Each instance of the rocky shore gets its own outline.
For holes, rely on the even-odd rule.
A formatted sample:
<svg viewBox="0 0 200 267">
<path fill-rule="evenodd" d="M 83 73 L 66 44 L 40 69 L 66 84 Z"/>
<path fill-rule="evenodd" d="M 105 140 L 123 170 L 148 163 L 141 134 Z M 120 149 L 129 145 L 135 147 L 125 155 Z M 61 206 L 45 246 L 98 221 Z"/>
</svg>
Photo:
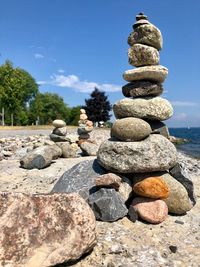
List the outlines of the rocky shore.
<svg viewBox="0 0 200 267">
<path fill-rule="evenodd" d="M 200 161 L 179 152 L 178 157 L 181 162 L 185 164 L 194 184 L 195 192 L 197 199 L 196 205 L 184 216 L 168 216 L 165 221 L 158 225 L 145 224 L 140 220 L 133 223 L 126 217 L 117 221 L 112 223 L 104 222 L 97 222 L 97 244 L 91 253 L 76 263 L 66 264 L 61 266 L 93 267 L 92 266 L 98 267 L 103 266 L 107 267 L 156 266 L 199 266 L 200 252 L 200 240 L 199 236 L 200 224 L 200 206 L 199 202 L 200 194 Z M 1 147 L 1 151 L 7 151 L 11 153 L 7 156 L 5 152 L 0 164 L 0 190 L 10 192 L 39 193 L 49 193 L 63 173 L 79 162 L 96 158 L 92 156 L 72 159 L 61 158 L 54 161 L 52 165 L 47 168 L 40 170 L 36 169 L 30 170 L 19 168 L 19 158 L 29 149 L 49 141 L 48 134 L 42 135 L 7 137 L 0 138 Z M 91 137 L 99 143 L 109 138 L 110 134 L 109 130 L 102 129 L 92 131 Z"/>
</svg>

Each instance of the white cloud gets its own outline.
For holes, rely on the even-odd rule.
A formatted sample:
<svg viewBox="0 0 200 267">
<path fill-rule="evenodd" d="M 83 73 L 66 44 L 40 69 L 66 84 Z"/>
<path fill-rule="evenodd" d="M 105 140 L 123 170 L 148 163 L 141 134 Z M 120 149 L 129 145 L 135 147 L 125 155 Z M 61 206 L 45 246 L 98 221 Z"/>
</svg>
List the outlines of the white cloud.
<svg viewBox="0 0 200 267">
<path fill-rule="evenodd" d="M 194 102 L 180 101 L 173 101 L 171 102 L 173 106 L 188 107 L 196 106 L 199 104 Z"/>
<path fill-rule="evenodd" d="M 41 85 L 47 84 L 65 88 L 71 88 L 77 91 L 84 93 L 91 93 L 94 89 L 94 87 L 96 87 L 101 90 L 108 92 L 114 92 L 121 91 L 121 86 L 119 85 L 112 84 L 106 83 L 100 84 L 95 82 L 81 81 L 78 76 L 74 75 L 68 75 L 66 76 L 61 74 L 57 75 L 55 74 L 52 76 L 50 81 L 38 81 L 38 84 Z"/>
<path fill-rule="evenodd" d="M 60 73 L 64 73 L 66 71 L 62 69 L 58 69 L 57 72 Z"/>
<path fill-rule="evenodd" d="M 37 53 L 35 53 L 34 56 L 36 59 L 40 59 L 44 58 L 44 55 Z"/>
</svg>

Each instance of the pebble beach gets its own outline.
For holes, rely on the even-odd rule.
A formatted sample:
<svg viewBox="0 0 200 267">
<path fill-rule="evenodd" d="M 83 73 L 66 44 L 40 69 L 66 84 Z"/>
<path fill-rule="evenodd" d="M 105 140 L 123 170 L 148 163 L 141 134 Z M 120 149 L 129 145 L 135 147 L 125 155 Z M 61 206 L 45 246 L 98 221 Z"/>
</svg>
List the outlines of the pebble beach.
<svg viewBox="0 0 200 267">
<path fill-rule="evenodd" d="M 167 219 L 162 223 L 158 225 L 153 225 L 147 224 L 139 220 L 133 223 L 126 217 L 117 221 L 112 223 L 104 222 L 97 222 L 97 244 L 92 252 L 77 262 L 60 265 L 65 266 L 90 267 L 94 266 L 98 267 L 103 266 L 107 267 L 156 266 L 189 266 L 193 267 L 200 266 L 200 240 L 199 236 L 200 224 L 200 206 L 199 202 L 200 194 L 200 160 L 188 156 L 182 153 L 178 152 L 179 161 L 183 162 L 187 167 L 188 171 L 193 182 L 197 199 L 197 203 L 187 214 L 182 216 L 168 215 Z M 49 141 L 49 130 L 40 132 L 30 132 L 15 132 L 15 138 L 12 131 L 5 134 L 1 130 L 1 151 L 9 151 L 8 155 L 3 157 L 0 163 L 0 190 L 10 192 L 39 193 L 49 193 L 63 173 L 79 162 L 82 161 L 96 158 L 92 156 L 66 159 L 62 158 L 56 160 L 47 168 L 40 170 L 35 169 L 29 170 L 20 168 L 19 159 L 26 150 L 31 146 L 45 143 Z M 97 140 L 99 144 L 110 137 L 110 133 L 109 129 L 95 129 L 91 134 L 91 139 Z M 74 128 L 72 132 L 77 131 Z"/>
</svg>

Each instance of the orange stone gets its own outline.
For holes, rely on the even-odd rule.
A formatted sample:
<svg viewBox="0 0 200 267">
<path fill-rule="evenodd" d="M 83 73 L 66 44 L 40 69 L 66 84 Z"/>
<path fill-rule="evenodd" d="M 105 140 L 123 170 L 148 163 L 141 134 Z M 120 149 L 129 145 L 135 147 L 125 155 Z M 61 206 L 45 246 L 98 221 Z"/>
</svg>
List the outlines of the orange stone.
<svg viewBox="0 0 200 267">
<path fill-rule="evenodd" d="M 149 177 L 137 183 L 133 186 L 133 191 L 137 194 L 141 196 L 147 197 L 155 199 L 159 199 L 159 198 L 163 199 L 168 198 L 169 194 L 169 189 L 167 185 L 164 180 L 160 177 Z"/>
</svg>

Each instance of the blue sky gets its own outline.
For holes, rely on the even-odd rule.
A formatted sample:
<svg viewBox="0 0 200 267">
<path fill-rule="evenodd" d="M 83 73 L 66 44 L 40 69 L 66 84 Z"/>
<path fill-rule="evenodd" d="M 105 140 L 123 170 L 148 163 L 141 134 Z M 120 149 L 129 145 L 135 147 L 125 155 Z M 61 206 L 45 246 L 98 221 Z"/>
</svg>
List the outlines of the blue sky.
<svg viewBox="0 0 200 267">
<path fill-rule="evenodd" d="M 185 126 L 200 126 L 200 90 L 199 86 L 200 68 L 199 64 L 200 60 L 200 15 L 200 1 L 172 0 L 165 1 L 157 0 L 39 0 L 0 0 L 1 5 L 0 26 L 0 65 L 7 59 L 11 60 L 15 65 L 27 70 L 41 85 L 40 92 L 55 92 L 62 96 L 70 107 L 84 104 L 84 99 L 88 98 L 95 85 L 106 92 L 112 104 L 124 97 L 121 92 L 121 86 L 127 83 L 121 78 L 124 71 L 132 68 L 128 63 L 127 51 L 128 47 L 127 38 L 132 29 L 136 14 L 142 11 L 148 16 L 150 21 L 162 31 L 164 42 L 160 55 L 160 64 L 166 66 L 169 70 L 169 74 L 164 84 L 165 92 L 163 97 L 171 101 L 174 107 L 174 117 L 165 122 L 170 126 L 178 127 Z"/>
</svg>

